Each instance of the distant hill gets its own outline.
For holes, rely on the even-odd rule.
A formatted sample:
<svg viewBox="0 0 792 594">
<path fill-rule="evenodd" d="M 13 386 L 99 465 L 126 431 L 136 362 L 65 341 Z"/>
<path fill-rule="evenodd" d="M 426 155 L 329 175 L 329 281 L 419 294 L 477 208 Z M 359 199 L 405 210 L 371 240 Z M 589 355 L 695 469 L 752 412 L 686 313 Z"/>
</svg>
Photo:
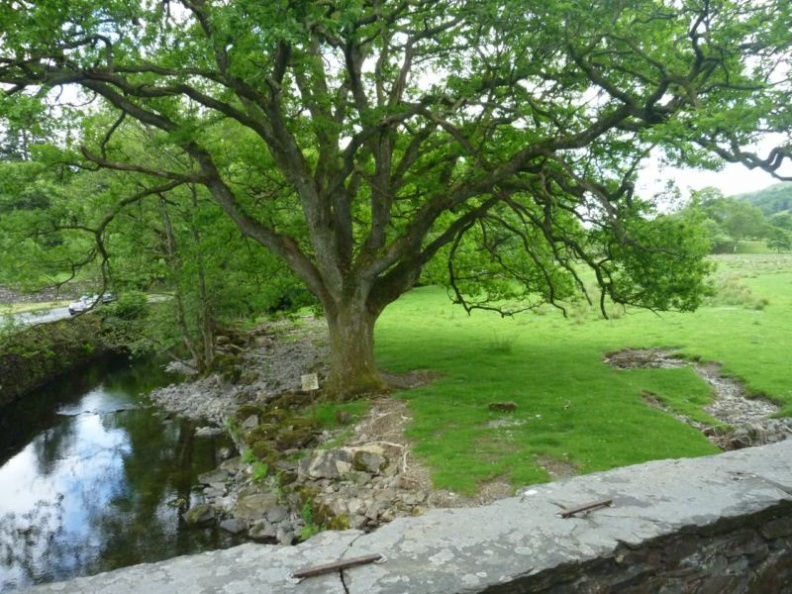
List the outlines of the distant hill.
<svg viewBox="0 0 792 594">
<path fill-rule="evenodd" d="M 761 209 L 766 217 L 771 216 L 776 213 L 792 210 L 792 182 L 782 182 L 771 186 L 757 192 L 741 194 L 734 197 L 740 200 L 743 200 Z"/>
</svg>

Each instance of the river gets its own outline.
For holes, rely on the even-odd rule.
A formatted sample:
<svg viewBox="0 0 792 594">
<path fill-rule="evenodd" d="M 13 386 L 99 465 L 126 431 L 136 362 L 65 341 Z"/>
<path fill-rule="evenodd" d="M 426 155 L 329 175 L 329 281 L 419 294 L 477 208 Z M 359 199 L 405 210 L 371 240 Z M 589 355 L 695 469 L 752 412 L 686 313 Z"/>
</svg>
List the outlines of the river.
<svg viewBox="0 0 792 594">
<path fill-rule="evenodd" d="M 180 515 L 200 499 L 194 492 L 197 475 L 212 469 L 229 453 L 230 443 L 223 437 L 198 439 L 190 422 L 166 418 L 148 403 L 146 394 L 167 380 L 154 364 L 103 363 L 24 398 L 21 402 L 0 410 L 0 594 L 6 594 L 26 586 L 87 575 L 142 562 L 158 561 L 178 555 L 231 546 L 239 541 L 215 528 L 198 529 L 185 526 Z"/>
</svg>

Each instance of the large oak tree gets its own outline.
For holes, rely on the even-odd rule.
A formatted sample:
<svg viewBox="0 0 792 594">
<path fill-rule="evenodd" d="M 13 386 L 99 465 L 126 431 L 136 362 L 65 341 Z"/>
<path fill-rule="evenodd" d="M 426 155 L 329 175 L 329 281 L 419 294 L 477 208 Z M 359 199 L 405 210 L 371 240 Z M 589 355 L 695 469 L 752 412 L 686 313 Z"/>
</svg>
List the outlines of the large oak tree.
<svg viewBox="0 0 792 594">
<path fill-rule="evenodd" d="M 790 3 L 780 0 L 266 0 L 0 0 L 0 79 L 7 93 L 0 106 L 10 111 L 16 97 L 42 96 L 47 90 L 73 84 L 120 114 L 113 125 L 84 134 L 83 156 L 99 166 L 141 174 L 168 189 L 179 183 L 203 185 L 242 232 L 283 259 L 322 303 L 331 335 L 334 386 L 351 392 L 381 385 L 373 354 L 373 327 L 384 308 L 413 286 L 426 264 L 439 257 L 447 258 L 457 297 L 470 305 L 485 305 L 475 294 L 474 281 L 521 280 L 523 292 L 553 302 L 584 286 L 578 273 L 585 265 L 594 270 L 602 294 L 616 301 L 660 309 L 692 309 L 698 304 L 707 268 L 702 259 L 706 250 L 683 218 L 651 216 L 651 201 L 635 195 L 633 184 L 640 161 L 655 147 L 663 147 L 668 159 L 712 166 L 719 157 L 776 172 L 790 154 L 783 144 L 765 159 L 744 149 L 759 130 L 788 130 Z M 149 129 L 164 152 L 181 151 L 190 164 L 172 168 L 153 151 L 149 159 L 131 159 L 114 137 L 127 119 Z M 509 284 L 485 295 L 503 297 Z"/>
</svg>

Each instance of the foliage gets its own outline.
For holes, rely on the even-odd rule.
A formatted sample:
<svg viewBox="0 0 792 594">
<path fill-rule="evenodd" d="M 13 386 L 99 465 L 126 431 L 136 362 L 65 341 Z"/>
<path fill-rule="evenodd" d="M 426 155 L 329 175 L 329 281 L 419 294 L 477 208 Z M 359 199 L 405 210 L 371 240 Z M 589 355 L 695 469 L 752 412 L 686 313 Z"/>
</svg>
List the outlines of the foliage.
<svg viewBox="0 0 792 594">
<path fill-rule="evenodd" d="M 125 320 L 135 320 L 143 318 L 148 314 L 148 299 L 145 293 L 138 291 L 127 291 L 119 296 L 117 300 L 104 308 L 103 312 L 106 317 L 109 316 L 116 317 Z"/>
<path fill-rule="evenodd" d="M 717 276 L 714 285 L 714 294 L 707 303 L 712 306 L 736 306 L 756 310 L 762 310 L 768 303 L 767 298 L 757 298 L 749 286 L 743 283 L 738 275 L 734 275 L 722 273 Z"/>
<path fill-rule="evenodd" d="M 767 245 L 768 247 L 778 252 L 787 251 L 792 250 L 792 240 L 790 237 L 790 232 L 784 229 L 777 227 L 772 227 L 768 230 Z"/>
<path fill-rule="evenodd" d="M 784 76 L 790 42 L 788 2 L 738 0 L 608 3 L 494 0 L 474 3 L 426 0 L 381 3 L 350 0 L 323 2 L 197 2 L 0 0 L 0 83 L 6 84 L 0 114 L 13 123 L 24 123 L 23 114 L 43 114 L 48 90 L 71 83 L 100 104 L 80 129 L 80 155 L 88 164 L 130 174 L 126 194 L 97 187 L 85 195 L 107 199 L 104 222 L 88 225 L 99 245 L 107 245 L 107 225 L 151 196 L 169 202 L 173 193 L 189 192 L 194 209 L 183 230 L 200 236 L 180 243 L 185 266 L 211 266 L 212 252 L 191 253 L 205 246 L 204 217 L 210 200 L 244 235 L 272 252 L 321 302 L 330 330 L 334 385 L 354 392 L 383 386 L 373 358 L 373 326 L 385 308 L 415 284 L 425 266 L 443 255 L 456 299 L 469 308 L 494 307 L 534 295 L 533 307 L 560 302 L 585 287 L 582 270 L 593 269 L 600 298 L 652 308 L 695 308 L 705 287 L 698 234 L 685 242 L 678 221 L 660 216 L 633 191 L 639 161 L 655 147 L 662 147 L 669 162 L 715 167 L 725 158 L 776 172 L 789 154 L 785 144 L 765 159 L 742 148 L 755 140 L 757 130 L 789 132 L 789 87 Z M 211 291 L 196 283 L 197 306 L 182 305 L 194 357 L 211 363 Z M 148 136 L 144 150 L 125 144 L 133 127 Z M 62 99 L 59 106 L 64 121 L 78 116 Z M 106 253 L 100 253 L 102 279 L 109 267 Z M 144 225 L 157 209 L 134 222 Z"/>
<path fill-rule="evenodd" d="M 792 182 L 784 182 L 765 188 L 759 191 L 739 195 L 735 197 L 759 208 L 765 216 L 775 218 L 776 215 L 792 210 Z M 789 231 L 791 227 L 786 227 Z"/>
<path fill-rule="evenodd" d="M 254 482 L 262 482 L 268 477 L 269 473 L 269 467 L 266 463 L 256 460 L 253 464 L 252 478 Z"/>
<path fill-rule="evenodd" d="M 324 528 L 315 522 L 311 501 L 305 503 L 301 509 L 300 514 L 304 522 L 304 525 L 301 530 L 299 537 L 299 541 L 304 541 L 321 532 Z"/>
<path fill-rule="evenodd" d="M 770 219 L 770 224 L 774 227 L 782 229 L 789 232 L 792 232 L 792 213 L 785 211 L 774 214 Z"/>
<path fill-rule="evenodd" d="M 743 200 L 724 197 L 721 191 L 715 188 L 710 187 L 694 193 L 693 200 L 694 208 L 699 208 L 707 218 L 706 224 L 709 235 L 713 253 L 724 253 L 735 252 L 739 243 L 743 240 L 750 238 L 763 238 L 768 232 L 768 223 L 760 209 Z"/>
</svg>

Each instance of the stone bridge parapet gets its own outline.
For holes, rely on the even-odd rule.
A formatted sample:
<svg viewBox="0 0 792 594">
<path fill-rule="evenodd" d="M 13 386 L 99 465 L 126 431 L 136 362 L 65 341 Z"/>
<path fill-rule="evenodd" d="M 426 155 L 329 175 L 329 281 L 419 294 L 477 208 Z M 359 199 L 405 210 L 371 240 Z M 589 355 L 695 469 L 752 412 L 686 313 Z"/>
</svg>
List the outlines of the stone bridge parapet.
<svg viewBox="0 0 792 594">
<path fill-rule="evenodd" d="M 398 519 L 370 534 L 355 531 L 325 532 L 296 547 L 247 544 L 235 548 L 122 569 L 105 574 L 32 588 L 30 593 L 95 594 L 254 594 L 422 594 L 621 593 L 782 594 L 792 592 L 792 439 L 780 443 L 702 458 L 657 461 L 525 488 L 518 496 L 477 508 L 434 509 L 419 517 Z M 383 561 L 336 570 L 295 583 L 290 574 L 301 569 L 378 553 Z M 564 518 L 560 511 L 604 499 L 613 503 Z"/>
</svg>

